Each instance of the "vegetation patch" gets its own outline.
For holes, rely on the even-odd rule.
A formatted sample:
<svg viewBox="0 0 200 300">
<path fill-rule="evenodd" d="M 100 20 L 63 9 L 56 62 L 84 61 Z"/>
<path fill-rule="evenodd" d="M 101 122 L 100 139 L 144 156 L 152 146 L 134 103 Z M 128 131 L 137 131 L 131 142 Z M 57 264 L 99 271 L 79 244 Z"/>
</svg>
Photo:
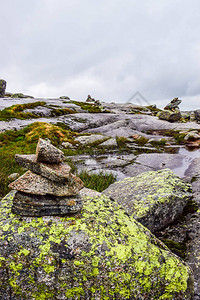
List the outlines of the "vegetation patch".
<svg viewBox="0 0 200 300">
<path fill-rule="evenodd" d="M 88 172 L 84 171 L 83 171 L 77 175 L 83 180 L 85 187 L 101 192 L 107 188 L 108 186 L 116 181 L 116 176 L 115 176 L 111 173 L 101 172 L 97 174 L 88 174 Z"/>
<path fill-rule="evenodd" d="M 50 107 L 51 109 L 51 116 L 53 117 L 60 116 L 68 114 L 73 114 L 77 112 L 72 109 L 68 108 L 60 108 Z M 49 107 L 49 105 L 45 106 L 48 107 Z"/>
<path fill-rule="evenodd" d="M 8 185 L 9 181 L 8 176 L 13 173 L 19 173 L 20 175 L 24 173 L 24 169 L 17 164 L 14 159 L 15 154 L 30 154 L 35 153 L 36 146 L 39 138 L 47 138 L 51 141 L 53 145 L 57 146 L 65 141 L 73 142 L 73 137 L 77 136 L 78 134 L 69 130 L 62 129 L 61 127 L 43 122 L 36 122 L 18 131 L 9 130 L 0 134 L 0 158 L 1 162 L 0 167 L 0 197 L 2 197 L 9 192 Z"/>
<path fill-rule="evenodd" d="M 88 111 L 90 113 L 101 113 L 101 108 L 98 106 L 92 103 L 84 102 L 74 101 L 70 101 L 73 103 L 79 106 L 84 110 Z"/>
<path fill-rule="evenodd" d="M 38 116 L 32 113 L 28 112 L 22 112 L 26 109 L 32 109 L 38 106 L 45 106 L 46 104 L 46 103 L 42 101 L 38 101 L 38 102 L 23 104 L 17 104 L 10 107 L 4 109 L 0 111 L 0 121 L 7 121 L 13 118 L 21 119 L 38 118 Z"/>
<path fill-rule="evenodd" d="M 138 137 L 140 138 L 134 140 L 134 142 L 140 146 L 144 146 L 148 141 L 148 139 L 142 136 Z"/>
<path fill-rule="evenodd" d="M 165 146 L 167 142 L 165 139 L 162 139 L 158 141 L 150 141 L 151 145 L 155 147 Z"/>
</svg>

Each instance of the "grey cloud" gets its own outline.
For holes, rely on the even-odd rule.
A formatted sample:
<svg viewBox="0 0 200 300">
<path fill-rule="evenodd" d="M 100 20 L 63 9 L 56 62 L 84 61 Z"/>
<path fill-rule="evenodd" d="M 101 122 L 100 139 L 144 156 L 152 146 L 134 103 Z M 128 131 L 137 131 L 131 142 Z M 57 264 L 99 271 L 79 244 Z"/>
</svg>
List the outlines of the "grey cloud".
<svg viewBox="0 0 200 300">
<path fill-rule="evenodd" d="M 128 0 L 124 1 L 116 0 L 103 1 L 91 0 L 76 0 L 72 1 L 64 0 L 1 0 L 0 24 L 2 29 L 0 36 L 3 43 L 0 48 L 1 60 L 1 71 L 0 76 L 8 81 L 9 91 L 20 90 L 25 93 L 31 93 L 36 96 L 59 96 L 67 93 L 71 98 L 85 99 L 89 92 L 97 98 L 109 101 L 126 101 L 134 93 L 139 90 L 151 103 L 161 103 L 176 96 L 181 97 L 193 97 L 192 105 L 198 106 L 198 95 L 200 95 L 199 72 L 200 62 L 199 57 L 200 43 L 199 39 L 200 25 L 200 2 L 195 0 L 191 3 L 186 0 L 165 0 L 158 2 L 151 0 Z"/>
</svg>

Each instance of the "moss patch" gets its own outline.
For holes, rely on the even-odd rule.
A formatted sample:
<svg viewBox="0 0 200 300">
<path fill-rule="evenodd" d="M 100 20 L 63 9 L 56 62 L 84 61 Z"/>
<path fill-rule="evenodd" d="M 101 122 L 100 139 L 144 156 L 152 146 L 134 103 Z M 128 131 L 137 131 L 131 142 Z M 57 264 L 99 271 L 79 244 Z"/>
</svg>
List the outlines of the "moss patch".
<svg viewBox="0 0 200 300">
<path fill-rule="evenodd" d="M 39 101 L 37 102 L 24 104 L 20 104 L 14 105 L 10 107 L 4 109 L 0 111 L 0 121 L 7 121 L 13 118 L 21 119 L 38 118 L 35 114 L 27 112 L 27 113 L 22 112 L 26 109 L 32 109 L 38 106 L 44 106 L 47 104 L 44 102 Z"/>
<path fill-rule="evenodd" d="M 85 102 L 71 101 L 73 103 L 79 106 L 84 110 L 88 111 L 90 113 L 101 113 L 101 108 L 98 106 L 92 103 Z"/>
</svg>

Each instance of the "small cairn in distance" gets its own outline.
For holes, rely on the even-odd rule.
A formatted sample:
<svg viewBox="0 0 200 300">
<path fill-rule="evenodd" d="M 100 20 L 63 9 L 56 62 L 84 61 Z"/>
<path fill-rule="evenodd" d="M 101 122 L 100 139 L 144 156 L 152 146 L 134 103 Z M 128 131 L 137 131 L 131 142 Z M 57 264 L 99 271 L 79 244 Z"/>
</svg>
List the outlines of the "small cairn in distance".
<svg viewBox="0 0 200 300">
<path fill-rule="evenodd" d="M 26 155 L 15 154 L 15 159 L 20 165 L 28 169 L 26 173 L 9 185 L 9 187 L 16 191 L 13 201 L 12 212 L 24 216 L 41 216 L 73 214 L 79 212 L 82 207 L 82 202 L 78 192 L 83 188 L 83 184 L 82 180 L 71 173 L 71 167 L 63 162 L 64 158 L 64 155 L 62 151 L 58 149 L 49 142 L 40 138 L 37 145 L 36 154 Z"/>
</svg>

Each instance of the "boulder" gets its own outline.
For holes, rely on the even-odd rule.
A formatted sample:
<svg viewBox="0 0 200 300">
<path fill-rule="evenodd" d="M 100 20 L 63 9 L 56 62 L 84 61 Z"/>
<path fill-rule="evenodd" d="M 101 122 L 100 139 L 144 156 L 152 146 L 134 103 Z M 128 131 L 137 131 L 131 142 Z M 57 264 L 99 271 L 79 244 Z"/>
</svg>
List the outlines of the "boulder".
<svg viewBox="0 0 200 300">
<path fill-rule="evenodd" d="M 105 195 L 116 201 L 125 208 L 126 212 L 147 227 L 151 232 L 155 232 L 165 227 L 174 221 L 181 215 L 186 204 L 192 197 L 190 184 L 186 183 L 176 175 L 168 169 L 157 171 L 149 171 L 134 177 L 129 177 L 110 185 L 103 193 Z"/>
<path fill-rule="evenodd" d="M 64 159 L 64 153 L 60 150 L 54 146 L 48 141 L 47 141 L 40 138 L 39 139 L 36 150 L 36 161 L 39 162 L 44 162 L 52 164 L 56 164 L 62 162 Z"/>
<path fill-rule="evenodd" d="M 6 86 L 7 82 L 5 80 L 1 79 L 0 80 L 0 98 L 4 98 L 5 94 Z"/>
<path fill-rule="evenodd" d="M 42 217 L 28 218 L 15 215 L 11 213 L 13 193 L 12 191 L 0 203 L 0 298 L 17 300 L 26 299 L 116 299 L 124 300 L 129 299 L 175 299 L 185 299 L 189 300 L 193 298 L 193 276 L 189 267 L 175 255 L 170 252 L 168 248 L 152 235 L 150 231 L 135 220 L 132 216 L 128 216 L 124 209 L 117 203 L 104 196 L 84 199 L 83 209 L 80 215 L 62 217 Z"/>
<path fill-rule="evenodd" d="M 167 110 L 165 110 L 158 112 L 157 117 L 162 120 L 165 120 L 171 122 L 175 122 L 180 120 L 182 116 L 180 111 L 177 109 L 173 110 L 175 111 Z"/>
</svg>

